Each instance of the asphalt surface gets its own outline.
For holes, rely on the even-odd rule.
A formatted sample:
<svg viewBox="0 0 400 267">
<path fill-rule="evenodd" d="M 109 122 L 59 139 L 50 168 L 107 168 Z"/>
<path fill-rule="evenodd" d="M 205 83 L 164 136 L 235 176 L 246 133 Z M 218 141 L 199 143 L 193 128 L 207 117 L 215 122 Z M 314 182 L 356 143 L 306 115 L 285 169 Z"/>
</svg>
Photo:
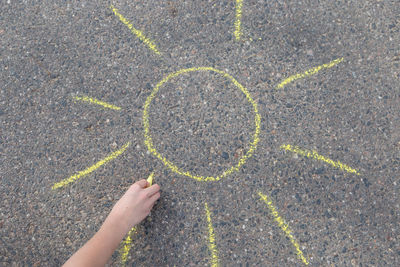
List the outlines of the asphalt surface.
<svg viewBox="0 0 400 267">
<path fill-rule="evenodd" d="M 209 232 L 204 204 L 209 204 L 219 264 L 223 266 L 301 266 L 295 247 L 275 220 L 269 208 L 259 197 L 259 192 L 267 195 L 281 216 L 288 224 L 310 266 L 400 266 L 399 192 L 400 134 L 400 1 L 243 1 L 241 24 L 242 36 L 240 41 L 234 40 L 235 2 L 231 1 L 118 1 L 111 3 L 157 46 L 162 55 L 155 54 L 123 24 L 104 1 L 5 1 L 1 4 L 0 27 L 0 175 L 0 266 L 59 266 L 95 233 L 114 204 L 132 182 L 155 172 L 155 181 L 162 187 L 162 196 L 149 217 L 137 228 L 126 263 L 133 266 L 165 266 L 210 265 Z M 142 115 L 146 99 L 163 77 L 181 69 L 202 66 L 213 67 L 229 74 L 247 89 L 258 106 L 261 122 L 259 140 L 255 152 L 238 171 L 213 182 L 201 182 L 173 172 L 149 151 L 144 142 Z M 180 168 L 195 175 L 214 176 L 236 164 L 249 148 L 255 128 L 253 108 L 244 94 L 225 77 L 204 70 L 175 77 L 160 88 L 149 108 L 150 131 L 156 150 Z M 55 190 L 50 189 L 55 183 L 89 167 L 127 143 L 131 144 L 123 154 L 73 183 Z M 280 149 L 284 143 L 317 152 L 327 158 L 341 162 L 359 171 L 360 175 L 350 174 L 325 162 Z M 285 78 L 343 57 L 341 63 L 310 76 L 292 82 L 281 89 L 275 88 Z M 89 96 L 120 107 L 115 110 L 76 100 L 74 96 Z M 117 250 L 110 261 L 111 265 L 121 265 L 121 255 Z"/>
</svg>

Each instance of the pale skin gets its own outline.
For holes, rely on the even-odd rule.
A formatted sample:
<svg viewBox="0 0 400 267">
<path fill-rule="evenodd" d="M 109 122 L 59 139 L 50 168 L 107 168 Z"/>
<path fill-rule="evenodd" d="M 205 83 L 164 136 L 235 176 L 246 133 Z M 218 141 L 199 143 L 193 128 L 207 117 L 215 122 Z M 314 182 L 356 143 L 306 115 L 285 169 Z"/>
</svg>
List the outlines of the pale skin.
<svg viewBox="0 0 400 267">
<path fill-rule="evenodd" d="M 160 189 L 159 185 L 155 184 L 149 187 L 147 181 L 143 179 L 133 184 L 115 205 L 99 230 L 87 243 L 71 256 L 63 266 L 104 266 L 120 243 L 132 227 L 140 223 L 144 218 L 148 216 L 155 203 L 160 196 Z"/>
</svg>

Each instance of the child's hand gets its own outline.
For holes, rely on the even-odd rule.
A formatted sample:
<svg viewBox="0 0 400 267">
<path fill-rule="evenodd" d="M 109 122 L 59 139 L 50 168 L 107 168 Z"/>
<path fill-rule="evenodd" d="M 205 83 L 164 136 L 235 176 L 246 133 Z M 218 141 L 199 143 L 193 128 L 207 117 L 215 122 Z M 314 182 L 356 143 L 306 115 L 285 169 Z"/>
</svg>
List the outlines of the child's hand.
<svg viewBox="0 0 400 267">
<path fill-rule="evenodd" d="M 115 205 L 103 224 L 100 230 L 81 248 L 63 265 L 66 266 L 104 266 L 118 245 L 131 228 L 142 221 L 150 212 L 155 202 L 160 196 L 160 187 L 156 184 L 147 188 L 148 184 L 146 180 L 140 180 L 132 185 Z"/>
<path fill-rule="evenodd" d="M 148 182 L 144 179 L 137 182 L 130 186 L 130 187 L 121 198 L 115 205 L 106 220 L 107 221 L 111 221 L 112 224 L 117 224 L 121 231 L 125 231 L 125 234 L 134 226 L 141 222 L 146 216 L 148 216 L 157 199 L 159 199 L 160 195 L 160 189 L 159 185 L 155 184 L 147 188 Z"/>
</svg>

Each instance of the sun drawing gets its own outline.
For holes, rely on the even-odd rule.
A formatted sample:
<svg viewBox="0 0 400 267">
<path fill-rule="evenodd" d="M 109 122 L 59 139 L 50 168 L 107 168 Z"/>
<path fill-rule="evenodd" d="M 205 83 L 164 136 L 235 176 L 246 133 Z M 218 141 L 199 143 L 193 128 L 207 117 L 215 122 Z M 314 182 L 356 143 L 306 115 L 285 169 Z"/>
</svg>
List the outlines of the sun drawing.
<svg viewBox="0 0 400 267">
<path fill-rule="evenodd" d="M 247 89 L 237 80 L 227 72 L 210 66 L 200 66 L 198 67 L 186 68 L 166 73 L 163 79 L 158 82 L 146 100 L 143 108 L 142 115 L 143 133 L 144 143 L 149 153 L 162 162 L 166 168 L 180 176 L 188 177 L 199 182 L 216 182 L 233 173 L 238 171 L 251 157 L 256 151 L 259 141 L 261 119 L 256 101 L 252 97 Z M 178 166 L 164 155 L 157 150 L 150 131 L 151 119 L 149 115 L 149 111 L 152 105 L 152 101 L 156 98 L 158 93 L 166 83 L 184 74 L 193 73 L 211 73 L 225 80 L 235 87 L 245 98 L 251 109 L 253 118 L 252 125 L 249 126 L 252 132 L 247 150 L 239 157 L 233 165 L 219 173 L 212 176 L 195 174 Z M 281 232 L 290 242 L 298 258 L 304 265 L 308 265 L 310 260 L 303 252 L 289 225 L 279 213 L 271 198 L 262 192 L 256 192 L 260 199 L 265 205 L 273 220 L 281 230 Z M 54 184 L 52 188 L 54 190 L 68 185 L 91 173 L 101 166 L 123 154 L 130 145 L 129 141 L 119 149 L 113 152 L 93 165 L 66 178 Z M 334 161 L 313 151 L 289 144 L 283 144 L 279 148 L 309 158 L 322 161 L 334 167 L 353 174 L 359 175 L 358 171 L 338 161 Z M 208 203 L 204 203 L 204 215 L 208 228 L 207 230 L 210 266 L 218 266 L 220 263 L 218 255 L 218 243 L 212 222 L 212 210 L 209 209 Z M 143 32 L 134 27 L 132 23 L 119 12 L 117 8 L 111 5 L 110 8 L 114 14 L 150 51 L 158 56 L 162 56 L 162 53 L 157 46 L 154 41 L 150 40 Z M 290 76 L 279 83 L 276 88 L 277 90 L 298 79 L 304 78 L 317 73 L 321 70 L 330 68 L 342 62 L 344 58 L 338 58 L 300 73 Z M 235 13 L 235 20 L 232 26 L 234 30 L 234 38 L 238 41 L 242 38 L 241 23 L 243 0 L 236 0 Z M 136 230 L 134 227 L 129 233 L 121 245 L 120 256 L 122 266 L 126 263 Z M 105 108 L 116 110 L 121 110 L 121 108 L 106 102 L 87 96 L 75 96 L 75 100 L 101 106 Z"/>
</svg>

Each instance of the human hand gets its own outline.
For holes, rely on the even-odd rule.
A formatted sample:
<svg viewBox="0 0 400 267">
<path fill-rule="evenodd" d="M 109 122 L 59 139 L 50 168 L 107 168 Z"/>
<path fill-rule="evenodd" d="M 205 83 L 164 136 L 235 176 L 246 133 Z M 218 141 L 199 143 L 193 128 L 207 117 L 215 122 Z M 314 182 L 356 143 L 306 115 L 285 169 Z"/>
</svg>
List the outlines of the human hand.
<svg viewBox="0 0 400 267">
<path fill-rule="evenodd" d="M 123 231 L 125 235 L 133 226 L 134 226 L 141 222 L 144 218 L 148 216 L 156 201 L 160 196 L 160 189 L 159 185 L 155 184 L 147 188 L 148 182 L 143 179 L 130 186 L 130 187 L 121 198 L 114 206 L 112 210 L 107 218 L 105 223 L 108 222 L 118 225 L 119 230 Z"/>
<path fill-rule="evenodd" d="M 155 202 L 160 196 L 160 187 L 156 184 L 147 188 L 148 184 L 147 180 L 141 180 L 130 186 L 130 187 L 115 205 L 98 232 L 63 265 L 66 266 L 104 266 L 118 245 L 131 228 L 142 221 L 150 212 Z"/>
</svg>

